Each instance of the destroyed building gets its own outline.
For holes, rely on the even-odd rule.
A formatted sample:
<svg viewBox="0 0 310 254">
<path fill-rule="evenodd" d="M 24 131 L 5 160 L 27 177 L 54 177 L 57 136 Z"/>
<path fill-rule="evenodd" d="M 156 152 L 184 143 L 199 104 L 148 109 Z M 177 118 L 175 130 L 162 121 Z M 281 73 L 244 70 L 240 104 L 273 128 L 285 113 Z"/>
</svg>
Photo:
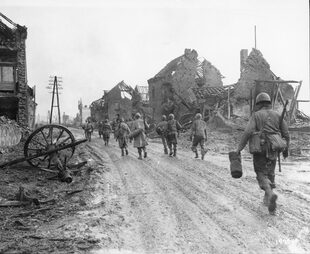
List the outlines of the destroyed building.
<svg viewBox="0 0 310 254">
<path fill-rule="evenodd" d="M 100 98 L 92 102 L 90 107 L 91 111 L 91 116 L 94 121 L 98 122 L 107 119 L 114 120 L 118 114 L 126 120 L 130 120 L 135 113 L 139 112 L 146 115 L 151 116 L 151 112 L 149 106 L 149 101 L 148 86 L 143 86 L 137 85 L 134 89 L 123 81 L 119 83 L 109 91 L 104 89 L 104 95 Z"/>
<path fill-rule="evenodd" d="M 106 92 L 102 97 L 92 102 L 90 106 L 91 116 L 92 119 L 97 122 L 103 121 L 108 118 L 107 106 L 104 99 L 106 95 Z"/>
<path fill-rule="evenodd" d="M 35 111 L 36 105 L 35 100 L 35 89 L 29 87 L 27 83 L 26 49 L 27 29 L 25 26 L 21 26 L 15 23 L 5 16 L 0 13 L 0 116 L 5 116 L 12 120 L 16 120 L 20 125 L 33 128 L 35 120 Z"/>
<path fill-rule="evenodd" d="M 104 96 L 104 105 L 105 109 L 107 112 L 107 117 L 111 120 L 115 118 L 116 118 L 117 114 L 118 114 L 126 120 L 126 119 L 130 119 L 132 116 L 132 103 L 131 99 L 132 99 L 133 88 L 125 83 L 123 80 L 116 85 L 107 93 Z"/>
<path fill-rule="evenodd" d="M 161 71 L 152 78 L 148 80 L 149 87 L 150 105 L 152 111 L 152 116 L 156 121 L 160 120 L 162 114 L 174 113 L 178 118 L 190 110 L 194 106 L 190 104 L 193 102 L 190 98 L 190 89 L 197 86 L 214 87 L 222 87 L 223 85 L 222 79 L 223 77 L 219 70 L 208 61 L 204 59 L 199 59 L 198 54 L 195 50 L 185 49 L 184 54 L 168 63 Z"/>
<path fill-rule="evenodd" d="M 281 80 L 278 76 L 273 73 L 268 63 L 265 59 L 260 51 L 254 48 L 253 49 L 248 56 L 248 49 L 242 49 L 240 53 L 240 77 L 238 81 L 235 85 L 234 95 L 231 99 L 234 114 L 241 116 L 249 116 L 251 109 L 251 98 L 255 98 L 258 93 L 263 92 L 267 92 L 272 99 L 274 97 L 275 83 L 273 84 L 264 81 L 270 81 Z M 293 86 L 288 83 L 283 83 L 279 88 L 284 100 L 292 100 L 295 92 Z"/>
</svg>

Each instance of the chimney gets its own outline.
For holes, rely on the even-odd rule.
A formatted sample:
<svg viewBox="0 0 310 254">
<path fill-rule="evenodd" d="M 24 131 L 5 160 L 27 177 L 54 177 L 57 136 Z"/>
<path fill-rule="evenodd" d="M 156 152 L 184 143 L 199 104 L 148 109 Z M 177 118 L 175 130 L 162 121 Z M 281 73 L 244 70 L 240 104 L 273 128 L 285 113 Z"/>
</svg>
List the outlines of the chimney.
<svg viewBox="0 0 310 254">
<path fill-rule="evenodd" d="M 240 54 L 240 72 L 242 73 L 246 63 L 246 60 L 248 56 L 248 50 L 246 49 L 241 49 Z"/>
</svg>

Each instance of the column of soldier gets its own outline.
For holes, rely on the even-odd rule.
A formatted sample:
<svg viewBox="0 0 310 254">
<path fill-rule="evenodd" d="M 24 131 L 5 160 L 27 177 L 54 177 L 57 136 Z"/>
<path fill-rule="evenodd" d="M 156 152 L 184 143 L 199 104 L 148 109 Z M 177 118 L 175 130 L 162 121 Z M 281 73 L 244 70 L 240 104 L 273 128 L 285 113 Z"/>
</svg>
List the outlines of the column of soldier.
<svg viewBox="0 0 310 254">
<path fill-rule="evenodd" d="M 288 148 L 290 140 L 287 124 L 279 113 L 272 109 L 270 96 L 266 93 L 259 93 L 256 98 L 256 110 L 252 115 L 242 136 L 235 154 L 240 157 L 240 153 L 244 148 L 251 137 L 256 133 L 260 133 L 260 151 L 253 153 L 253 160 L 254 168 L 259 186 L 265 193 L 263 202 L 268 208 L 269 214 L 275 214 L 277 195 L 272 191 L 275 187 L 275 169 L 278 155 L 282 152 L 284 158 L 288 157 Z M 118 115 L 114 128 L 109 124 L 108 120 L 99 124 L 99 136 L 104 138 L 105 146 L 109 145 L 110 132 L 114 129 L 114 135 L 118 143 L 121 150 L 121 156 L 128 155 L 128 142 L 133 140 L 135 149 L 137 148 L 139 161 L 147 157 L 147 152 L 146 148 L 148 144 L 145 132 L 149 129 L 149 124 L 142 118 L 140 113 L 136 113 L 130 128 L 123 118 Z M 162 119 L 157 125 L 155 129 L 162 141 L 164 153 L 172 157 L 176 157 L 179 133 L 182 128 L 181 124 L 175 118 L 174 114 L 169 114 L 168 118 L 163 114 Z M 193 142 L 191 148 L 195 155 L 195 158 L 199 158 L 197 147 L 200 146 L 201 154 L 201 158 L 203 161 L 206 153 L 205 144 L 207 137 L 207 126 L 200 113 L 197 113 L 190 129 L 190 140 Z M 283 138 L 285 141 L 285 147 L 280 150 L 274 149 L 276 142 Z M 86 138 L 91 139 L 89 132 L 93 130 L 91 126 L 87 123 L 84 129 Z"/>
</svg>

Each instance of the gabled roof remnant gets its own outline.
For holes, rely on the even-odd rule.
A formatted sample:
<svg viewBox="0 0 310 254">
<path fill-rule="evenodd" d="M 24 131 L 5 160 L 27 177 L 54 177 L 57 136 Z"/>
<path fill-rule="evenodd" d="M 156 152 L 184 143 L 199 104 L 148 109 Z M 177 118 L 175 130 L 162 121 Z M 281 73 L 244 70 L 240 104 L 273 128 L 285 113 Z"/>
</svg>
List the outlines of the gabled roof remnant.
<svg viewBox="0 0 310 254">
<path fill-rule="evenodd" d="M 125 83 L 126 82 L 122 81 L 118 83 L 117 86 L 120 90 L 121 94 L 121 98 L 126 98 L 130 100 L 131 100 L 132 96 L 133 88 Z"/>
</svg>

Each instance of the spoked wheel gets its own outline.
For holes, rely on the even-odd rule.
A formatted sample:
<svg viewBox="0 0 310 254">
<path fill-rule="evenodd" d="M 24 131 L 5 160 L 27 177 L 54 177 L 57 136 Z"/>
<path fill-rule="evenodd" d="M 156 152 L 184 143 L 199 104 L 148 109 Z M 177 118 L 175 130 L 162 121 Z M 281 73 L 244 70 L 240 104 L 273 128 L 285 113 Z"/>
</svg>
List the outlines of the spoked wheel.
<svg viewBox="0 0 310 254">
<path fill-rule="evenodd" d="M 52 124 L 43 126 L 35 130 L 28 138 L 25 143 L 24 149 L 24 153 L 25 157 L 30 157 L 39 154 L 68 145 L 75 142 L 73 134 L 66 128 L 60 125 L 54 125 Z M 35 167 L 50 168 L 55 166 L 51 160 L 50 155 L 43 155 L 45 156 L 38 157 L 34 159 L 28 160 L 29 164 Z M 74 153 L 75 146 L 73 146 L 68 148 L 61 150 L 57 153 L 59 159 L 63 165 L 66 161 L 70 159 Z"/>
</svg>

